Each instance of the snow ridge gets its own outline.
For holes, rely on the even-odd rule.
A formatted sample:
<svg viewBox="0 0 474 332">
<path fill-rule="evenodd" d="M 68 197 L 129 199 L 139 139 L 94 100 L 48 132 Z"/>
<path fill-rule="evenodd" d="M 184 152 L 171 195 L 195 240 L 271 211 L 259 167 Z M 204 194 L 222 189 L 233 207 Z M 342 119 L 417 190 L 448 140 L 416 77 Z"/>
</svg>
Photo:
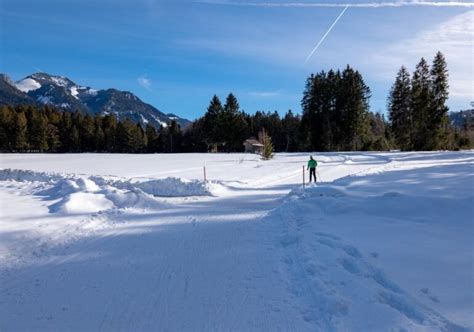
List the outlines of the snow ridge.
<svg viewBox="0 0 474 332">
<path fill-rule="evenodd" d="M 117 178 L 97 176 L 83 176 L 72 174 L 62 174 L 22 170 L 2 169 L 0 173 L 0 181 L 32 182 L 39 184 L 34 191 L 34 195 L 43 196 L 47 200 L 59 200 L 48 206 L 51 213 L 75 214 L 79 213 L 83 214 L 122 208 L 139 208 L 160 209 L 162 205 L 154 196 L 172 197 L 193 196 L 207 196 L 211 193 L 208 185 L 200 181 L 193 181 L 177 178 L 154 179 L 140 182 Z"/>
</svg>

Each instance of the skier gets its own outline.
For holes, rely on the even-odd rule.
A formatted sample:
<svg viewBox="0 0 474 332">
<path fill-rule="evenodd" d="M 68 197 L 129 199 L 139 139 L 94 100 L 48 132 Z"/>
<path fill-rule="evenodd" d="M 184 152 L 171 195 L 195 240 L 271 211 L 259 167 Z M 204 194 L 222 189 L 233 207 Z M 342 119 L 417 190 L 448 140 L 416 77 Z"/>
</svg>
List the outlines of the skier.
<svg viewBox="0 0 474 332">
<path fill-rule="evenodd" d="M 310 178 L 309 182 L 311 183 L 312 178 L 314 178 L 314 182 L 316 183 L 316 173 L 317 161 L 312 158 L 314 157 L 310 156 L 310 160 L 308 162 L 307 167 L 307 171 L 309 168 L 310 174 Z"/>
</svg>

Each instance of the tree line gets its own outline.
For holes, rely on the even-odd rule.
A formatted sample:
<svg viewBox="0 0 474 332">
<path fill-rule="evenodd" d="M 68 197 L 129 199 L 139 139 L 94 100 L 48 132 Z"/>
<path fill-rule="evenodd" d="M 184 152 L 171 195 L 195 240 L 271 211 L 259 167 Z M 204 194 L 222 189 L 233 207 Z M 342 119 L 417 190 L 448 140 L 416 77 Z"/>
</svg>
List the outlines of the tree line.
<svg viewBox="0 0 474 332">
<path fill-rule="evenodd" d="M 449 149 L 463 147 L 467 142 L 463 141 L 458 132 L 451 126 L 448 116 L 449 108 L 445 105 L 448 98 L 448 72 L 446 60 L 443 53 L 439 52 L 435 55 L 431 68 L 425 59 L 421 58 L 412 76 L 403 65 L 397 73 L 396 79 L 391 89 L 388 101 L 388 111 L 395 145 L 402 150 L 426 150 Z"/>
<path fill-rule="evenodd" d="M 213 97 L 204 116 L 196 120 L 190 128 L 186 131 L 185 136 L 192 137 L 190 151 L 210 151 L 235 152 L 243 150 L 242 142 L 249 137 L 258 137 L 260 132 L 263 128 L 271 138 L 274 150 L 278 152 L 313 151 L 370 150 L 386 150 L 390 148 L 390 129 L 386 120 L 382 114 L 369 112 L 370 90 L 364 82 L 360 73 L 348 66 L 344 71 L 329 71 L 311 75 L 307 80 L 301 104 L 303 110 L 302 115 L 296 115 L 290 110 L 282 117 L 276 112 L 267 112 L 257 111 L 253 116 L 240 110 L 238 102 L 233 94 L 228 95 L 223 105 L 217 96 Z"/>
<path fill-rule="evenodd" d="M 240 152 L 244 150 L 243 142 L 250 137 L 259 138 L 259 133 L 264 131 L 275 152 L 315 151 L 339 151 L 370 150 L 381 151 L 393 149 L 412 150 L 453 149 L 468 147 L 470 143 L 468 136 L 455 130 L 450 124 L 447 117 L 448 79 L 447 65 L 443 55 L 438 52 L 430 69 L 425 59 L 421 60 L 411 78 L 405 67 L 399 70 L 388 99 L 388 121 L 382 114 L 370 112 L 369 105 L 371 93 L 361 74 L 348 65 L 344 70 L 322 71 L 307 78 L 301 102 L 302 114 L 297 116 L 290 109 L 282 116 L 277 112 L 258 111 L 252 115 L 242 110 L 236 97 L 230 92 L 223 104 L 217 95 L 213 96 L 205 113 L 183 131 L 175 120 L 160 128 L 148 124 L 144 127 L 127 119 L 118 119 L 114 114 L 102 115 L 90 115 L 59 110 L 46 106 L 40 108 L 31 106 L 0 107 L 0 151 L 25 152 L 30 151 L 49 152 L 175 153 L 180 152 Z"/>
<path fill-rule="evenodd" d="M 0 150 L 6 152 L 98 152 L 133 153 L 180 152 L 182 143 L 182 132 L 176 121 L 172 121 L 166 127 L 162 127 L 159 131 L 152 125 L 146 125 L 144 130 L 140 124 L 135 123 L 128 119 L 120 120 L 113 114 L 94 116 L 77 112 L 72 113 L 67 111 L 55 109 L 48 106 L 41 107 L 29 106 L 8 106 L 0 108 Z"/>
</svg>

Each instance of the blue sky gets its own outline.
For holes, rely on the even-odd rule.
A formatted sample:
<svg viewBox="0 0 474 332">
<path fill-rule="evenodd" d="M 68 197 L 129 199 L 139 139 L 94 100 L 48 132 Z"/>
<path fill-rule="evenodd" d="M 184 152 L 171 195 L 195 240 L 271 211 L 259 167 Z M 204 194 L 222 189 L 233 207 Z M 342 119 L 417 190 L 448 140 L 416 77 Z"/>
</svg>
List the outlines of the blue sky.
<svg viewBox="0 0 474 332">
<path fill-rule="evenodd" d="M 449 102 L 451 110 L 467 109 L 474 98 L 473 84 L 474 78 L 474 2 L 462 1 L 461 6 L 453 6 L 452 1 L 444 1 L 445 5 L 437 6 L 442 1 L 431 1 L 420 7 L 419 1 L 370 1 L 318 1 L 324 6 L 315 6 L 314 1 L 231 1 L 77 0 L 0 0 L 0 71 L 17 80 L 38 71 L 67 76 L 77 83 L 95 88 L 116 88 L 130 91 L 162 111 L 193 119 L 204 113 L 213 94 L 218 94 L 223 100 L 230 91 L 235 94 L 244 110 L 251 113 L 260 110 L 284 112 L 289 109 L 301 113 L 300 101 L 306 77 L 312 72 L 344 67 L 349 64 L 361 72 L 372 91 L 371 110 L 385 112 L 387 95 L 396 73 L 402 63 L 412 71 L 422 55 L 431 61 L 437 49 L 443 51 L 447 58 L 450 71 L 451 96 Z M 349 7 L 319 48 L 306 63 L 306 58 L 343 9 L 345 3 L 363 7 Z M 343 7 L 324 7 L 338 3 Z"/>
</svg>

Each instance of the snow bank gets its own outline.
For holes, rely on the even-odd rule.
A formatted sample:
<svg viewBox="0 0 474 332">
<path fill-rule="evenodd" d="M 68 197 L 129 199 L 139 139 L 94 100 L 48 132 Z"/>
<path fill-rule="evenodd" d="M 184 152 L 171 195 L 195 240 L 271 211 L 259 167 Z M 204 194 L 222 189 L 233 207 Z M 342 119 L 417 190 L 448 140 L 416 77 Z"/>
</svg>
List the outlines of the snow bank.
<svg viewBox="0 0 474 332">
<path fill-rule="evenodd" d="M 48 200 L 57 200 L 49 206 L 50 212 L 69 214 L 93 213 L 110 209 L 133 208 L 147 208 L 156 209 L 164 206 L 154 196 L 174 197 L 211 195 L 208 185 L 199 181 L 192 181 L 176 178 L 157 179 L 139 182 L 128 180 L 95 176 L 82 176 L 71 174 L 64 174 L 28 171 L 22 170 L 2 169 L 0 173 L 0 181 L 30 182 L 42 184 L 33 189 L 35 195 L 41 196 Z"/>
<path fill-rule="evenodd" d="M 211 194 L 208 184 L 201 181 L 193 180 L 187 180 L 179 178 L 170 177 L 162 179 L 149 180 L 140 182 L 127 180 L 113 180 L 102 177 L 92 176 L 91 178 L 98 183 L 105 184 L 118 188 L 131 190 L 134 189 L 139 189 L 148 194 L 155 196 L 171 197 L 192 196 L 202 196 L 211 195 Z"/>
<path fill-rule="evenodd" d="M 47 172 L 37 172 L 28 170 L 8 169 L 0 169 L 0 181 L 6 181 L 8 180 L 20 182 L 40 182 L 51 183 L 62 180 L 68 176 L 64 174 L 53 173 Z"/>
</svg>

